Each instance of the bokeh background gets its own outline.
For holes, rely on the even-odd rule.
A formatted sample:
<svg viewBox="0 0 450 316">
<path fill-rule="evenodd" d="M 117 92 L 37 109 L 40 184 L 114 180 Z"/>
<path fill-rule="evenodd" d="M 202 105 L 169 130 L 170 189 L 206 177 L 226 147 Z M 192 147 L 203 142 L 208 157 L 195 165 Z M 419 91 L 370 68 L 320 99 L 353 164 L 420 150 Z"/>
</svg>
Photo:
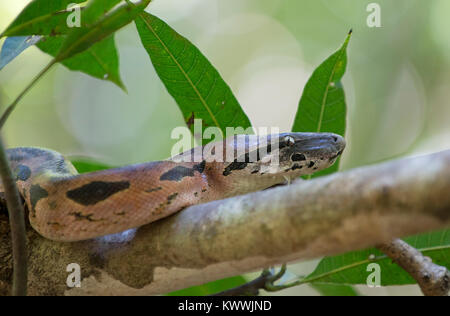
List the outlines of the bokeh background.
<svg viewBox="0 0 450 316">
<path fill-rule="evenodd" d="M 348 114 L 347 148 L 341 167 L 347 169 L 401 156 L 410 156 L 450 149 L 450 0 L 386 0 L 382 1 L 338 0 L 154 0 L 147 10 L 163 19 L 194 43 L 208 58 L 231 87 L 254 126 L 279 127 L 281 131 L 290 131 L 303 88 L 313 69 L 340 46 L 351 27 L 354 31 L 348 50 L 349 58 L 348 70 L 343 81 L 347 96 Z M 70 156 L 87 156 L 115 166 L 167 158 L 175 141 L 170 139 L 171 129 L 184 124 L 180 111 L 158 78 L 132 24 L 119 32 L 116 37 L 120 56 L 122 78 L 128 90 L 127 94 L 112 84 L 57 66 L 27 95 L 5 125 L 4 137 L 8 147 L 23 146 L 39 146 L 51 148 Z M 0 72 L 0 103 L 3 109 L 51 59 L 33 46 Z M 29 1 L 25 0 L 0 0 L 0 30 L 4 30 Z M 419 295 L 419 290 L 414 286 L 374 289 L 359 285 L 358 290 L 363 294 L 396 294 Z M 381 5 L 382 28 L 368 28 L 366 21 L 368 14 L 366 7 L 371 1 Z M 315 267 L 315 261 L 291 266 L 292 273 L 305 275 Z M 276 294 L 318 294 L 305 285 Z"/>
</svg>

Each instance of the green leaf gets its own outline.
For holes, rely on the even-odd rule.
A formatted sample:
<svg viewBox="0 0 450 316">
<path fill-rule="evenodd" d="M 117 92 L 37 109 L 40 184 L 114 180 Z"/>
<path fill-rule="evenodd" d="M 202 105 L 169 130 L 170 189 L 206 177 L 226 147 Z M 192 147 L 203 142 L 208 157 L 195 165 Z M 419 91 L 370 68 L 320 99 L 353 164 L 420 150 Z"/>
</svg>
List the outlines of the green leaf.
<svg viewBox="0 0 450 316">
<path fill-rule="evenodd" d="M 25 8 L 0 36 L 0 38 L 7 36 L 34 35 L 55 35 L 66 34 L 70 29 L 66 24 L 67 16 L 73 12 L 67 11 L 68 5 L 73 3 L 77 4 L 85 2 L 87 0 L 35 0 L 29 4 Z"/>
<path fill-rule="evenodd" d="M 123 0 L 90 0 L 82 17 L 82 26 L 88 26 L 97 22 L 100 18 L 106 14 L 119 3 Z"/>
<path fill-rule="evenodd" d="M 351 36 L 350 32 L 341 48 L 327 59 L 315 70 L 305 86 L 300 102 L 292 130 L 294 132 L 330 132 L 345 136 L 346 124 L 346 106 L 344 90 L 341 81 L 346 69 L 347 61 L 347 55 L 346 51 Z M 333 166 L 315 174 L 312 177 L 330 174 L 338 170 L 339 166 L 339 159 Z"/>
<path fill-rule="evenodd" d="M 323 296 L 359 296 L 358 292 L 351 286 L 338 284 L 330 284 L 316 283 L 309 285 L 316 290 Z"/>
<path fill-rule="evenodd" d="M 137 15 L 145 9 L 150 1 L 151 0 L 142 0 L 136 5 L 131 3 L 129 4 L 119 6 L 105 15 L 100 15 L 105 11 L 99 11 L 99 7 L 96 3 L 103 3 L 104 0 L 92 0 L 89 5 L 84 11 L 82 18 L 81 27 L 72 29 L 69 33 L 64 41 L 58 54 L 54 59 L 59 62 L 72 57 L 86 50 L 96 43 L 99 42 L 121 28 L 133 21 Z"/>
<path fill-rule="evenodd" d="M 166 294 L 169 296 L 204 296 L 213 294 L 239 286 L 248 282 L 241 276 L 236 276 L 234 277 L 228 278 L 211 282 L 198 286 L 196 286 L 177 291 Z"/>
<path fill-rule="evenodd" d="M 108 80 L 114 83 L 123 89 L 126 90 L 124 85 L 120 77 L 119 68 L 119 56 L 115 44 L 114 35 L 112 35 L 107 38 L 95 44 L 85 51 L 69 59 L 60 62 L 69 69 L 75 71 L 80 71 L 99 79 L 104 80 Z M 37 46 L 44 52 L 54 57 L 57 55 L 60 50 L 65 39 L 64 37 L 46 37 L 45 40 L 40 42 Z"/>
<path fill-rule="evenodd" d="M 86 173 L 91 172 L 102 170 L 111 169 L 112 167 L 96 161 L 88 159 L 82 158 L 77 158 L 79 159 L 73 158 L 75 159 L 71 159 L 71 162 L 80 174 L 82 173 Z"/>
<path fill-rule="evenodd" d="M 143 45 L 147 51 L 158 74 L 168 91 L 176 101 L 183 114 L 185 121 L 193 132 L 193 119 L 203 119 L 202 129 L 213 126 L 220 128 L 224 136 L 226 135 L 226 127 L 241 127 L 245 129 L 251 127 L 251 123 L 228 86 L 217 71 L 200 51 L 189 41 L 174 30 L 163 21 L 148 13 L 142 12 L 135 22 Z"/>
<path fill-rule="evenodd" d="M 352 252 L 337 256 L 324 258 L 319 264 L 313 273 L 311 274 L 302 281 L 312 283 L 317 282 L 321 283 L 340 284 L 366 284 L 367 277 L 370 275 L 371 271 L 367 272 L 367 268 L 370 263 L 376 263 L 380 265 L 381 271 L 381 286 L 416 284 L 415 280 L 406 272 L 378 250 L 374 249 Z M 430 257 L 436 264 L 450 268 L 450 230 L 445 230 L 407 238 L 404 240 L 409 244 L 420 251 L 426 256 Z M 374 260 L 369 259 L 370 255 L 376 255 Z"/>
<path fill-rule="evenodd" d="M 29 47 L 35 44 L 41 40 L 41 36 L 21 36 L 17 37 L 9 37 L 4 41 L 0 55 L 0 70 L 4 67 Z"/>
</svg>

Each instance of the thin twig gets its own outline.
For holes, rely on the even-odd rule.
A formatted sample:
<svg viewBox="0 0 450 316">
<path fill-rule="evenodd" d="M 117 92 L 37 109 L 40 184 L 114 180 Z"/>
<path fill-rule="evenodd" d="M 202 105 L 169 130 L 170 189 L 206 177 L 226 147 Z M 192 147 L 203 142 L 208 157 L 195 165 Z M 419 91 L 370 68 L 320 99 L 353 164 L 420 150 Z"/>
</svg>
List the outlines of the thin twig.
<svg viewBox="0 0 450 316">
<path fill-rule="evenodd" d="M 450 286 L 450 273 L 445 267 L 434 264 L 429 257 L 425 256 L 417 250 L 405 242 L 399 239 L 395 239 L 392 241 L 378 246 L 378 248 L 406 271 L 416 280 L 424 295 L 429 296 L 446 296 L 449 294 Z"/>
<path fill-rule="evenodd" d="M 212 296 L 255 296 L 259 295 L 259 290 L 273 291 L 271 290 L 277 286 L 274 283 L 280 279 L 285 273 L 287 269 L 284 263 L 281 268 L 277 273 L 272 273 L 269 269 L 264 269 L 259 277 L 245 284 L 214 294 Z"/>
<path fill-rule="evenodd" d="M 14 180 L 4 148 L 2 140 L 0 138 L 0 175 L 4 190 L 9 216 L 12 240 L 13 262 L 13 285 L 12 294 L 15 296 L 25 296 L 27 292 L 27 256 L 28 258 L 23 204 L 16 186 Z"/>
<path fill-rule="evenodd" d="M 266 283 L 267 283 L 268 279 L 271 275 L 267 270 L 263 270 L 262 274 L 257 278 L 245 284 L 211 295 L 214 296 L 255 296 L 259 295 L 259 290 L 264 288 Z"/>
</svg>

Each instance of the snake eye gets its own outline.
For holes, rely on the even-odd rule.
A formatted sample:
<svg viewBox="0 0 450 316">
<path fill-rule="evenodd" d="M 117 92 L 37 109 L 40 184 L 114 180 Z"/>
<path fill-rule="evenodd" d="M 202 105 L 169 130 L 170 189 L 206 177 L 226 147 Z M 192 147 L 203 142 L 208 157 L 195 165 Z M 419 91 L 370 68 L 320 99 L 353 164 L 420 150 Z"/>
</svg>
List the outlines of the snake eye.
<svg viewBox="0 0 450 316">
<path fill-rule="evenodd" d="M 290 136 L 286 136 L 284 139 L 285 143 L 290 147 L 294 145 L 295 144 L 295 140 L 294 138 Z"/>
</svg>

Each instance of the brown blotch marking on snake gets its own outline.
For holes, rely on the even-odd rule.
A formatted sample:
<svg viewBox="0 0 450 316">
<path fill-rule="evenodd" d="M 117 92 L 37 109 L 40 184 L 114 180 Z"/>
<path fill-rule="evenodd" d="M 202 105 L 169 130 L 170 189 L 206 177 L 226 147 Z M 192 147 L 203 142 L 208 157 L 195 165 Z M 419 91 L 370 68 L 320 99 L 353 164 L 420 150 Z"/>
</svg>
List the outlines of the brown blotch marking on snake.
<svg viewBox="0 0 450 316">
<path fill-rule="evenodd" d="M 58 203 L 55 201 L 49 201 L 48 203 L 49 209 L 53 210 L 57 208 L 58 207 Z"/>
<path fill-rule="evenodd" d="M 85 205 L 93 205 L 100 202 L 105 200 L 111 196 L 130 187 L 130 183 L 127 181 L 111 182 L 95 181 L 90 183 L 69 191 L 65 194 L 68 198 L 80 204 Z"/>
<path fill-rule="evenodd" d="M 178 195 L 178 193 L 174 193 L 170 195 L 169 195 L 167 199 L 167 204 L 171 204 L 172 200 L 174 200 Z"/>
<path fill-rule="evenodd" d="M 234 162 L 227 166 L 224 170 L 223 175 L 226 176 L 230 175 L 231 174 L 233 170 L 240 170 L 245 169 L 248 163 L 246 162 L 240 162 L 234 161 Z"/>
<path fill-rule="evenodd" d="M 52 226 L 65 226 L 57 222 L 47 222 L 47 225 Z"/>
<path fill-rule="evenodd" d="M 29 195 L 30 193 L 31 211 L 34 217 L 36 212 L 35 207 L 38 201 L 49 196 L 48 192 L 44 189 L 38 184 L 35 184 L 30 187 Z"/>
<path fill-rule="evenodd" d="M 16 181 L 17 180 L 25 181 L 29 179 L 31 175 L 31 170 L 28 166 L 20 164 L 13 171 L 16 177 Z"/>
<path fill-rule="evenodd" d="M 122 216 L 126 215 L 126 211 L 122 211 L 120 212 L 114 213 L 114 215 L 121 216 Z"/>
<path fill-rule="evenodd" d="M 61 224 L 56 222 L 47 222 L 48 227 L 49 226 L 52 226 L 52 229 L 56 230 L 60 230 L 64 228 L 66 225 Z"/>
<path fill-rule="evenodd" d="M 153 215 L 158 215 L 163 212 L 164 209 L 167 204 L 168 203 L 160 203 L 160 205 L 154 210 L 152 212 Z"/>
<path fill-rule="evenodd" d="M 285 170 L 285 172 L 293 171 L 298 169 L 302 169 L 303 167 L 303 166 L 298 164 L 294 164 L 290 169 Z"/>
<path fill-rule="evenodd" d="M 164 173 L 160 178 L 161 181 L 180 181 L 185 177 L 193 177 L 194 175 L 194 171 L 192 168 L 188 168 L 183 166 L 177 166 Z"/>
<path fill-rule="evenodd" d="M 206 165 L 206 161 L 204 159 L 200 164 L 194 165 L 193 168 L 194 171 L 198 171 L 199 173 L 203 173 Z"/>
<path fill-rule="evenodd" d="M 176 192 L 167 197 L 167 201 L 162 203 L 154 210 L 152 212 L 153 215 L 158 215 L 162 213 L 166 207 L 170 205 L 174 199 L 178 196 L 178 193 Z"/>
<path fill-rule="evenodd" d="M 91 214 L 84 215 L 80 212 L 74 212 L 69 214 L 70 215 L 74 216 L 76 220 L 80 221 L 82 220 L 86 220 L 90 222 L 94 222 L 99 221 L 101 220 L 96 220 L 92 219 L 92 216 L 95 215 L 91 213 Z"/>
<path fill-rule="evenodd" d="M 302 169 L 303 167 L 303 166 L 298 164 L 294 164 L 292 168 L 290 169 L 293 170 Z"/>
<path fill-rule="evenodd" d="M 161 190 L 162 190 L 162 188 L 160 185 L 159 187 L 153 188 L 151 188 L 145 191 L 145 192 L 149 193 L 154 192 Z"/>
<path fill-rule="evenodd" d="M 197 164 L 190 168 L 182 166 L 178 166 L 173 168 L 161 175 L 160 180 L 163 181 L 175 181 L 179 182 L 180 181 L 185 177 L 192 177 L 195 175 L 195 171 L 200 172 L 198 173 L 203 173 L 204 169 L 206 165 L 206 161 L 203 161 L 199 164 Z"/>
</svg>

